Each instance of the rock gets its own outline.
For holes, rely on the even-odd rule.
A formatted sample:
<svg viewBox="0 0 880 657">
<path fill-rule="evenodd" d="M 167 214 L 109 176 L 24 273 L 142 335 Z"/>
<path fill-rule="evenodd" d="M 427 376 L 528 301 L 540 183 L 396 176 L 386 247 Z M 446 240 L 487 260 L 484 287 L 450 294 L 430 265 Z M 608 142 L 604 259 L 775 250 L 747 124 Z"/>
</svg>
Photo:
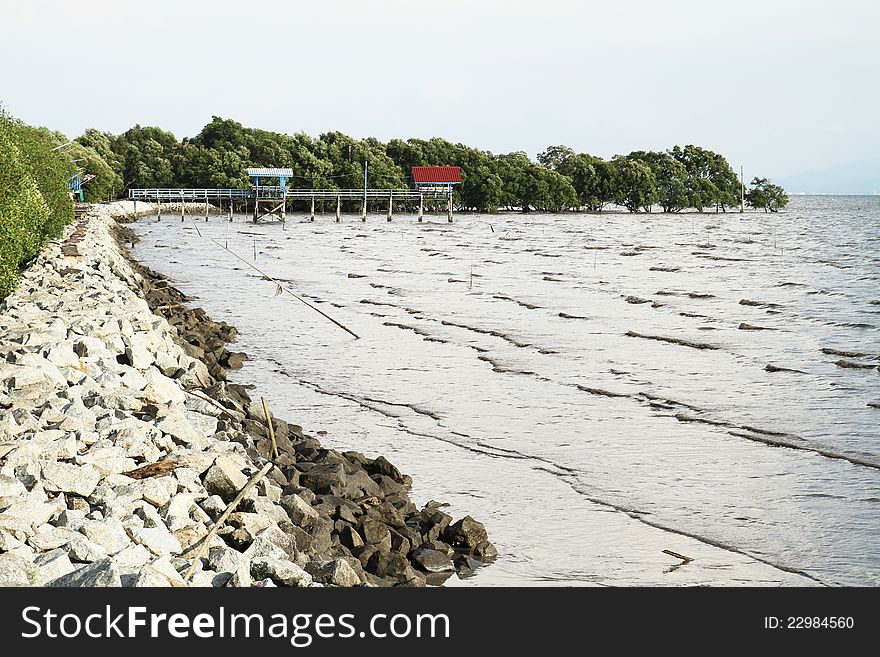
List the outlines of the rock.
<svg viewBox="0 0 880 657">
<path fill-rule="evenodd" d="M 446 528 L 443 533 L 443 537 L 446 542 L 457 548 L 463 548 L 472 551 L 482 542 L 488 540 L 488 536 L 483 524 L 476 521 L 470 515 L 465 517 Z"/>
<path fill-rule="evenodd" d="M 63 546 L 71 541 L 81 537 L 81 534 L 73 529 L 62 527 L 54 527 L 50 525 L 45 525 L 34 535 L 28 538 L 28 543 L 37 550 L 42 551 L 47 551 L 54 550 Z"/>
<path fill-rule="evenodd" d="M 13 498 L 21 496 L 27 493 L 27 489 L 25 487 L 19 480 L 14 477 L 5 475 L 0 475 L 0 498 L 8 497 Z"/>
<path fill-rule="evenodd" d="M 226 368 L 236 370 L 242 368 L 244 363 L 247 359 L 246 353 L 236 352 L 230 352 L 226 359 Z"/>
<path fill-rule="evenodd" d="M 376 520 L 367 520 L 362 523 L 361 532 L 365 545 L 375 545 L 380 551 L 387 552 L 391 551 L 392 545 L 391 533 L 386 525 Z"/>
<path fill-rule="evenodd" d="M 496 549 L 492 543 L 487 540 L 486 541 L 482 541 L 476 545 L 473 551 L 474 555 L 484 560 L 494 559 L 498 554 Z"/>
<path fill-rule="evenodd" d="M 26 559 L 14 553 L 8 552 L 0 555 L 0 587 L 10 587 L 31 586 L 38 578 L 38 570 L 35 565 Z"/>
<path fill-rule="evenodd" d="M 72 493 L 84 497 L 90 496 L 95 489 L 101 477 L 100 471 L 90 465 L 79 466 L 60 462 L 46 463 L 42 466 L 42 483 L 45 489 L 49 491 Z"/>
<path fill-rule="evenodd" d="M 218 574 L 213 585 L 218 586 L 226 585 L 236 574 L 239 574 L 238 581 L 250 580 L 250 558 L 233 549 L 224 546 L 222 547 L 212 547 L 209 551 L 207 561 L 210 568 Z"/>
<path fill-rule="evenodd" d="M 112 555 L 117 553 L 129 546 L 131 542 L 120 520 L 113 518 L 109 518 L 98 521 L 88 521 L 84 523 L 80 529 L 87 539 L 105 550 L 107 554 Z"/>
<path fill-rule="evenodd" d="M 312 576 L 314 580 L 324 584 L 342 587 L 350 587 L 359 585 L 361 582 L 351 565 L 345 559 L 337 558 L 324 562 L 310 562 L 306 567 L 306 571 Z"/>
<path fill-rule="evenodd" d="M 340 542 L 352 551 L 365 546 L 363 539 L 353 526 L 347 525 L 339 535 Z M 377 546 L 375 549 L 379 549 Z"/>
<path fill-rule="evenodd" d="M 265 556 L 254 558 L 250 563 L 250 573 L 252 577 L 259 579 L 270 578 L 276 583 L 291 587 L 306 587 L 312 584 L 312 576 L 296 564 L 285 560 Z"/>
<path fill-rule="evenodd" d="M 163 476 L 161 477 L 151 477 L 143 480 L 142 493 L 143 499 L 150 504 L 158 508 L 164 507 L 177 492 L 177 483 L 172 476 Z"/>
<path fill-rule="evenodd" d="M 248 479 L 242 472 L 241 467 L 228 457 L 222 455 L 217 457 L 213 465 L 208 470 L 204 478 L 204 485 L 209 493 L 219 495 L 226 503 L 230 502 L 247 483 Z"/>
<path fill-rule="evenodd" d="M 83 566 L 76 570 L 46 583 L 45 586 L 52 587 L 121 587 L 121 582 L 119 570 L 110 557 Z"/>
<path fill-rule="evenodd" d="M 72 561 L 89 563 L 98 561 L 107 557 L 107 551 L 101 546 L 83 537 L 80 537 L 71 541 L 67 544 L 66 549 L 69 556 Z"/>
<path fill-rule="evenodd" d="M 312 490 L 316 493 L 329 493 L 331 485 L 343 489 L 347 483 L 347 477 L 342 463 L 330 463 L 328 464 L 319 464 L 315 465 L 305 472 L 300 475 L 300 481 L 302 485 Z"/>
<path fill-rule="evenodd" d="M 182 547 L 178 539 L 163 526 L 162 527 L 142 528 L 132 528 L 132 535 L 137 542 L 143 545 L 153 553 L 162 556 L 168 556 L 179 553 Z"/>
<path fill-rule="evenodd" d="M 210 436 L 216 433 L 218 429 L 218 421 L 217 417 L 212 416 L 189 410 L 184 410 L 184 414 L 191 425 L 206 436 Z"/>
<path fill-rule="evenodd" d="M 129 341 L 125 349 L 125 357 L 130 365 L 135 368 L 142 371 L 146 370 L 151 367 L 154 361 L 153 356 L 148 349 L 148 343 L 142 336 L 132 336 Z"/>
<path fill-rule="evenodd" d="M 61 512 L 64 508 L 63 500 L 59 499 L 49 502 L 39 502 L 28 500 L 15 503 L 9 506 L 0 513 L 0 528 L 12 521 L 18 520 L 26 527 L 41 526 Z M 32 528 L 28 533 L 33 533 Z"/>
<path fill-rule="evenodd" d="M 314 520 L 318 518 L 318 512 L 297 494 L 288 495 L 282 496 L 279 502 L 281 506 L 287 513 L 291 521 L 296 525 L 300 527 L 306 527 Z"/>
<path fill-rule="evenodd" d="M 33 585 L 42 586 L 48 582 L 72 573 L 76 568 L 71 562 L 66 552 L 62 549 L 55 549 L 36 556 L 34 563 L 36 570 L 36 577 Z"/>
<path fill-rule="evenodd" d="M 196 522 L 192 517 L 193 506 L 196 506 L 194 494 L 178 493 L 170 501 L 167 506 L 163 508 L 162 514 L 165 519 L 167 527 L 172 532 L 188 527 Z"/>
<path fill-rule="evenodd" d="M 212 495 L 199 503 L 200 506 L 207 514 L 213 518 L 222 514 L 227 505 L 219 495 Z"/>
<path fill-rule="evenodd" d="M 204 433 L 197 430 L 181 412 L 170 410 L 156 422 L 156 427 L 166 434 L 170 435 L 175 443 L 190 447 L 197 449 L 207 449 L 209 442 Z"/>
<path fill-rule="evenodd" d="M 454 570 L 454 565 L 447 555 L 439 551 L 425 548 L 417 548 L 411 555 L 411 560 L 415 563 L 423 570 L 430 573 L 434 573 L 445 572 Z"/>
<path fill-rule="evenodd" d="M 454 561 L 454 565 L 458 576 L 463 578 L 473 576 L 476 570 L 483 565 L 480 561 L 468 555 L 459 555 Z"/>
</svg>

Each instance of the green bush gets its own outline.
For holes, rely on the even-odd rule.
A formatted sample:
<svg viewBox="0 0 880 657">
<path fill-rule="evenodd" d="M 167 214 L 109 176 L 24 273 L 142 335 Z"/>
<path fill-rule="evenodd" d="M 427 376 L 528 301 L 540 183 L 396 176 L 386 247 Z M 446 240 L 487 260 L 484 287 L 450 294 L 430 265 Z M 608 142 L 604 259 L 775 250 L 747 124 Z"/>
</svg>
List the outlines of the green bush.
<svg viewBox="0 0 880 657">
<path fill-rule="evenodd" d="M 19 277 L 21 265 L 36 255 L 46 240 L 58 237 L 73 217 L 73 207 L 68 192 L 68 181 L 71 165 L 65 157 L 52 149 L 58 145 L 58 138 L 47 130 L 33 128 L 11 118 L 0 110 L 0 299 L 13 291 Z"/>
</svg>

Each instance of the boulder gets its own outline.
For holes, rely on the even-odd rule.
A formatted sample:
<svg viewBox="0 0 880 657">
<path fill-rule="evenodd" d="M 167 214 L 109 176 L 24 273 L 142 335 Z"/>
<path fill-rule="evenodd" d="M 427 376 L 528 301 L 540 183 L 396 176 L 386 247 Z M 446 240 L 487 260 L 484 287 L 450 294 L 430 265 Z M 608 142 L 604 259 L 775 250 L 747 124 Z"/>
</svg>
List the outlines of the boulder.
<svg viewBox="0 0 880 657">
<path fill-rule="evenodd" d="M 28 560 L 14 553 L 8 552 L 0 555 L 0 587 L 17 587 L 33 585 L 38 578 L 38 568 Z"/>
<path fill-rule="evenodd" d="M 312 576 L 295 563 L 289 561 L 267 556 L 253 558 L 250 563 L 250 573 L 253 578 L 260 579 L 271 578 L 275 583 L 291 587 L 306 587 L 312 584 Z"/>
<path fill-rule="evenodd" d="M 70 573 L 50 581 L 44 585 L 50 587 L 117 587 L 121 586 L 120 572 L 112 559 L 108 557 L 90 564 L 85 565 Z"/>
<path fill-rule="evenodd" d="M 448 556 L 442 552 L 436 550 L 425 548 L 419 548 L 414 550 L 410 557 L 414 563 L 427 573 L 434 573 L 445 572 L 454 570 L 454 565 Z"/>
<path fill-rule="evenodd" d="M 386 525 L 376 520 L 365 520 L 361 527 L 361 534 L 366 545 L 375 545 L 380 551 L 385 552 L 391 551 L 392 545 L 392 539 L 390 531 Z"/>
<path fill-rule="evenodd" d="M 67 554 L 64 550 L 59 548 L 36 556 L 34 563 L 36 570 L 36 576 L 34 584 L 38 586 L 42 586 L 48 582 L 72 573 L 76 568 L 70 560 Z"/>
<path fill-rule="evenodd" d="M 97 520 L 87 521 L 80 527 L 79 531 L 84 534 L 88 540 L 104 549 L 107 554 L 112 555 L 117 553 L 129 546 L 131 542 L 120 520 L 113 518 L 107 518 L 102 520 Z"/>
<path fill-rule="evenodd" d="M 476 521 L 470 516 L 465 516 L 464 518 L 447 527 L 443 533 L 443 540 L 448 543 L 457 548 L 461 548 L 472 551 L 481 543 L 488 540 L 488 536 L 485 528 L 483 524 Z"/>
<path fill-rule="evenodd" d="M 209 493 L 219 495 L 226 503 L 230 502 L 247 483 L 248 479 L 243 473 L 241 467 L 228 456 L 222 455 L 217 457 L 213 464 L 206 473 L 203 482 Z"/>
<path fill-rule="evenodd" d="M 70 493 L 84 497 L 90 496 L 95 489 L 101 478 L 101 473 L 91 465 L 84 465 L 80 466 L 61 462 L 50 462 L 43 464 L 41 482 L 47 491 Z"/>
<path fill-rule="evenodd" d="M 300 527 L 307 527 L 314 520 L 318 518 L 318 512 L 309 504 L 298 495 L 292 494 L 282 496 L 279 502 L 281 506 L 287 513 L 291 521 L 296 525 Z"/>
<path fill-rule="evenodd" d="M 343 587 L 351 587 L 359 585 L 361 583 L 357 574 L 350 564 L 344 558 L 337 558 L 328 561 L 320 562 L 314 561 L 307 564 L 306 571 L 312 576 L 315 581 L 329 585 Z"/>
<path fill-rule="evenodd" d="M 162 556 L 168 556 L 179 553 L 182 548 L 178 539 L 163 526 L 159 527 L 143 528 L 134 528 L 131 530 L 135 541 L 143 545 L 153 553 Z"/>
</svg>

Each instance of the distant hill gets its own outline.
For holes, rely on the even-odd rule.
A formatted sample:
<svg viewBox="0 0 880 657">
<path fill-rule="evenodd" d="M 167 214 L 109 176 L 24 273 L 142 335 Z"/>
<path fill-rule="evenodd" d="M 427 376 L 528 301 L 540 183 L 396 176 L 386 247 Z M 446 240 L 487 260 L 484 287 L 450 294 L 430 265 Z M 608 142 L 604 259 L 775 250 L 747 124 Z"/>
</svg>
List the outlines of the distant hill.
<svg viewBox="0 0 880 657">
<path fill-rule="evenodd" d="M 880 159 L 869 159 L 850 163 L 822 170 L 808 171 L 775 181 L 784 187 L 789 194 L 795 193 L 838 194 L 880 194 Z"/>
</svg>

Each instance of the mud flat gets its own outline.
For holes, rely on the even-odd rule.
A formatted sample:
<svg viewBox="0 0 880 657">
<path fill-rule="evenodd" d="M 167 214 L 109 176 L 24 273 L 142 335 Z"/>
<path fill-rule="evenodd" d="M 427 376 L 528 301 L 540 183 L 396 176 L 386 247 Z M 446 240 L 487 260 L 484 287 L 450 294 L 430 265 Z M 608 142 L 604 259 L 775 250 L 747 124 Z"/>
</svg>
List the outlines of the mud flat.
<svg viewBox="0 0 880 657">
<path fill-rule="evenodd" d="M 0 586 L 421 586 L 440 583 L 454 573 L 465 578 L 496 555 L 482 524 L 467 516 L 455 522 L 434 500 L 419 510 L 408 497 L 410 479 L 385 458 L 327 449 L 296 425 L 268 415 L 260 397 L 226 381 L 226 368 L 240 368 L 246 356 L 225 348 L 236 337 L 236 329 L 186 305 L 188 299 L 161 276 L 130 261 L 120 243 L 137 239 L 116 224 L 116 217 L 132 212 L 129 202 L 91 208 L 59 243 L 49 245 L 24 274 L 17 290 L 0 303 Z"/>
</svg>

